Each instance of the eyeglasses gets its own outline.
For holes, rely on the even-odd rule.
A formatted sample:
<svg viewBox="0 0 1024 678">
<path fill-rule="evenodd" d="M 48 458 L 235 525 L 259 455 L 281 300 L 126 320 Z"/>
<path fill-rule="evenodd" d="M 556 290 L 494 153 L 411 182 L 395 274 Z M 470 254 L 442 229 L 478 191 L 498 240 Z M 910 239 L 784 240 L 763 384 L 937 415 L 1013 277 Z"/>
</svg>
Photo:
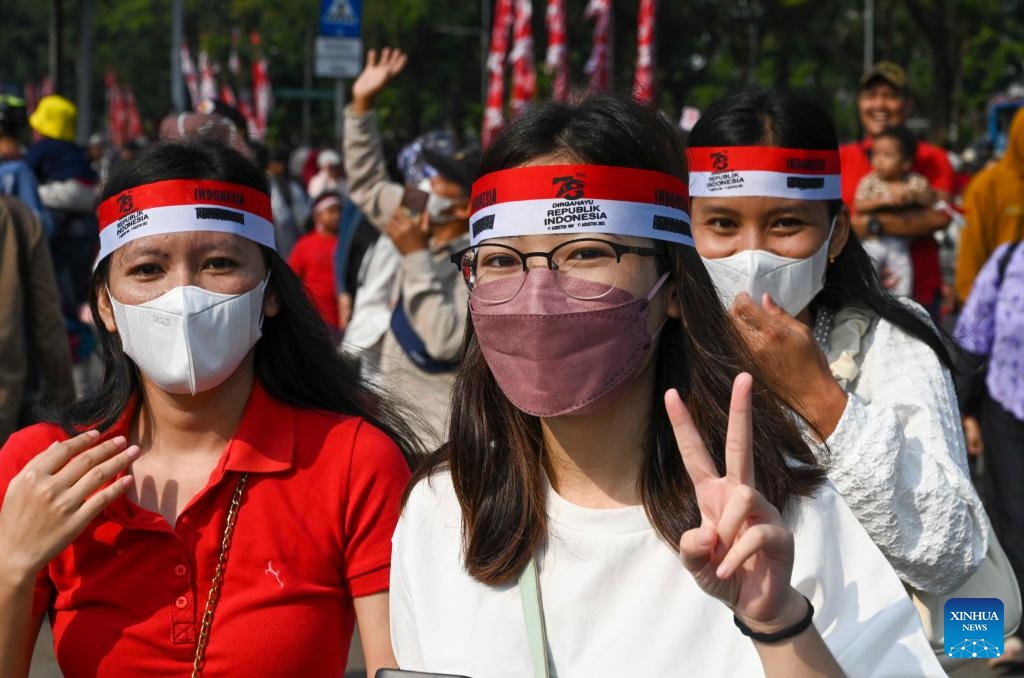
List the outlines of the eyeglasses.
<svg viewBox="0 0 1024 678">
<path fill-rule="evenodd" d="M 534 257 L 543 257 L 547 263 L 547 268 L 559 274 L 555 276 L 561 290 L 570 297 L 583 300 L 600 298 L 607 294 L 628 276 L 628 266 L 622 266 L 622 257 L 627 254 L 642 256 L 660 256 L 655 248 L 630 246 L 601 239 L 586 238 L 564 242 L 547 252 L 522 252 L 508 245 L 487 242 L 459 251 L 451 256 L 451 262 L 460 267 L 465 281 L 473 297 L 487 303 L 501 303 L 514 298 L 522 287 L 528 273 L 527 261 Z"/>
</svg>

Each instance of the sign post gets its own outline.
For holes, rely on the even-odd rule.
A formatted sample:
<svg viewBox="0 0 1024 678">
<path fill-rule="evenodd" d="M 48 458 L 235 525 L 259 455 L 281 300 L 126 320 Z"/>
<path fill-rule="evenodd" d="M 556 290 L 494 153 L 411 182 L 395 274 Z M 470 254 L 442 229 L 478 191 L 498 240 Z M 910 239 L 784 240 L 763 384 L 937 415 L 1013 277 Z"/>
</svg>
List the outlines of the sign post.
<svg viewBox="0 0 1024 678">
<path fill-rule="evenodd" d="M 319 23 L 319 33 L 316 39 L 314 70 L 316 77 L 335 78 L 335 138 L 340 144 L 342 133 L 342 123 L 341 110 L 344 104 L 345 86 L 345 79 L 357 77 L 362 68 L 363 48 L 361 28 L 362 0 L 321 0 L 321 9 Z"/>
</svg>

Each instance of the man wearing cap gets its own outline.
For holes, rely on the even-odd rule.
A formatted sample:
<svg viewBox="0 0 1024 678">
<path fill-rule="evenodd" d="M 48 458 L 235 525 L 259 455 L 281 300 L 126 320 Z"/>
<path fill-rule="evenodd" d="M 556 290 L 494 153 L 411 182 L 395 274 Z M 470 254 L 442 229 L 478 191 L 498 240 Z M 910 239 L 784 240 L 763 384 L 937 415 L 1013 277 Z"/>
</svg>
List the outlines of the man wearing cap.
<svg viewBox="0 0 1024 678">
<path fill-rule="evenodd" d="M 345 132 L 344 153 L 351 199 L 373 225 L 389 237 L 379 239 L 364 259 L 352 322 L 345 336 L 345 349 L 360 354 L 365 370 L 378 373 L 386 388 L 415 408 L 426 424 L 417 430 L 430 449 L 441 444 L 451 386 L 461 347 L 468 308 L 468 291 L 458 270 L 449 263 L 450 254 L 469 245 L 468 225 L 470 188 L 479 162 L 479 152 L 468 148 L 448 156 L 425 152 L 424 157 L 434 174 L 418 186 L 421 193 L 389 180 L 374 108 L 375 96 L 405 67 L 406 55 L 398 49 L 383 48 L 378 60 L 376 50 L 369 51 L 365 68 L 353 85 L 353 101 L 344 111 Z M 425 204 L 417 204 L 410 196 L 425 198 Z"/>
<path fill-rule="evenodd" d="M 888 127 L 905 124 L 912 103 L 905 71 L 893 62 L 881 61 L 861 77 L 858 99 L 858 114 L 864 134 L 862 141 L 845 144 L 840 147 L 842 170 L 842 195 L 844 203 L 853 211 L 854 197 L 859 180 L 871 171 L 870 154 L 873 137 Z M 939 263 L 938 248 L 932 234 L 948 226 L 950 217 L 944 212 L 928 207 L 914 210 L 870 215 L 853 214 L 851 224 L 859 237 L 876 237 L 884 234 L 912 237 L 911 254 L 914 272 L 912 290 L 913 298 L 935 316 L 941 300 L 942 275 Z M 924 175 L 933 189 L 947 197 L 954 191 L 954 172 L 945 152 L 940 148 L 922 141 L 917 144 L 913 171 Z"/>
</svg>

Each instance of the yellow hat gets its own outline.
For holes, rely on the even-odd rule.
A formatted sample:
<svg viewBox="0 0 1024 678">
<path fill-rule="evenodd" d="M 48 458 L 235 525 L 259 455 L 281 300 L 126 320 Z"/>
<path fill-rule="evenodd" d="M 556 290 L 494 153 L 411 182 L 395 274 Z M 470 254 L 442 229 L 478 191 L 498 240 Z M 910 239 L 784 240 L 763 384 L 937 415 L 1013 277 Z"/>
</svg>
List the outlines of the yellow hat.
<svg viewBox="0 0 1024 678">
<path fill-rule="evenodd" d="M 42 98 L 29 118 L 29 124 L 34 130 L 43 136 L 62 141 L 74 141 L 77 113 L 75 105 L 69 100 L 59 95 L 49 95 Z"/>
</svg>

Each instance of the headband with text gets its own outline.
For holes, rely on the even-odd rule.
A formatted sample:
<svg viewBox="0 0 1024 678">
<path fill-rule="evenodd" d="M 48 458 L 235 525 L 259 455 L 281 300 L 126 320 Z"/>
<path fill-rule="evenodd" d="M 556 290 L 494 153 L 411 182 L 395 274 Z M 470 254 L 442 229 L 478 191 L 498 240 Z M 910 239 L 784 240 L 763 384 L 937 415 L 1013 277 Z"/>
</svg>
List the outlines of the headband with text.
<svg viewBox="0 0 1024 678">
<path fill-rule="evenodd" d="M 735 146 L 731 147 L 696 147 L 687 150 L 689 170 L 689 196 L 694 197 L 735 197 L 750 196 L 791 198 L 805 200 L 838 200 L 841 196 L 840 161 L 836 150 L 812 150 L 757 146 Z"/>
<path fill-rule="evenodd" d="M 254 188 L 226 182 L 209 180 L 173 179 L 146 184 L 125 190 L 103 201 L 97 211 L 99 226 L 100 250 L 96 260 L 96 264 L 117 249 L 134 240 L 151 235 L 195 231 L 212 231 L 239 235 L 271 249 L 276 249 L 270 200 L 268 195 Z"/>
<path fill-rule="evenodd" d="M 640 237 L 693 246 L 686 185 L 680 178 L 661 172 L 614 166 L 584 165 L 538 165 L 503 170 L 487 174 L 474 182 L 472 189 L 470 227 L 471 245 L 490 239 L 528 235 L 605 234 Z"/>
</svg>

